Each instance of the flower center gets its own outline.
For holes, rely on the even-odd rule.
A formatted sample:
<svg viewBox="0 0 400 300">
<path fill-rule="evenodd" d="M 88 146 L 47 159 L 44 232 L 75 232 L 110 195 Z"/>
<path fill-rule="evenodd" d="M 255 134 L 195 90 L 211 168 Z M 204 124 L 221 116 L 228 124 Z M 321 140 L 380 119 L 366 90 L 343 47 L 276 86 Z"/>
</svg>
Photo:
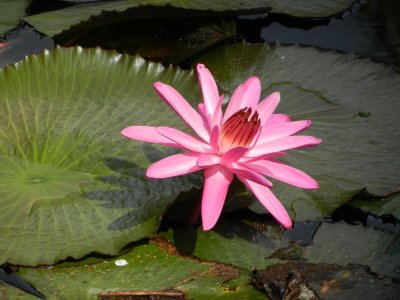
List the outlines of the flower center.
<svg viewBox="0 0 400 300">
<path fill-rule="evenodd" d="M 255 136 L 260 128 L 260 121 L 259 116 L 257 110 L 252 115 L 252 108 L 247 107 L 238 111 L 229 118 L 223 125 L 220 133 L 219 140 L 219 150 L 222 154 L 229 150 L 236 147 L 249 147 Z"/>
</svg>

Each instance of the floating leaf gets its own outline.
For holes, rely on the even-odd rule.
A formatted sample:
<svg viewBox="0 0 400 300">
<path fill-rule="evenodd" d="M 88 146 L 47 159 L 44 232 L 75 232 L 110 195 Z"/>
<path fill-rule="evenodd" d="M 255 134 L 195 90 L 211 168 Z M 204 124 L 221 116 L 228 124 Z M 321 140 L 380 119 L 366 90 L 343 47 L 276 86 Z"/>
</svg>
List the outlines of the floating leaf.
<svg viewBox="0 0 400 300">
<path fill-rule="evenodd" d="M 374 272 L 399 279 L 400 261 L 398 254 L 400 247 L 400 237 L 399 233 L 386 232 L 365 227 L 361 225 L 350 225 L 343 222 L 333 223 L 322 223 L 317 229 L 314 223 L 311 227 L 309 223 L 296 223 L 294 229 L 297 233 L 288 232 L 284 233 L 280 231 L 278 226 L 271 226 L 266 220 L 250 218 L 235 218 L 235 221 L 227 219 L 229 215 L 225 215 L 218 223 L 214 230 L 205 232 L 187 228 L 170 230 L 162 234 L 175 245 L 180 252 L 198 257 L 204 260 L 222 262 L 245 268 L 255 268 L 259 269 L 288 261 L 294 261 L 321 264 L 336 264 L 342 266 L 346 266 L 350 264 L 358 264 L 369 268 Z M 306 242 L 302 239 L 309 233 L 312 237 L 312 241 Z"/>
<path fill-rule="evenodd" d="M 84 50 L 80 48 L 63 49 L 59 48 L 27 59 L 14 66 L 0 70 L 0 108 L 2 112 L 0 123 L 0 183 L 1 191 L 0 204 L 3 209 L 0 218 L 0 239 L 9 242 L 0 244 L 0 263 L 7 262 L 24 265 L 50 264 L 70 256 L 76 258 L 92 252 L 115 254 L 126 244 L 153 234 L 166 207 L 179 193 L 199 184 L 196 176 L 157 181 L 149 181 L 143 176 L 150 163 L 166 155 L 159 148 L 130 141 L 122 137 L 119 132 L 124 127 L 135 124 L 159 124 L 183 127 L 180 121 L 152 89 L 152 83 L 158 80 L 172 84 L 190 99 L 200 98 L 197 83 L 189 73 L 147 62 L 140 58 L 106 52 L 99 49 Z"/>
<path fill-rule="evenodd" d="M 243 222 L 236 222 L 224 220 L 219 221 L 214 231 L 205 231 L 195 228 L 187 228 L 177 229 L 163 233 L 166 238 L 174 244 L 181 253 L 193 255 L 202 259 L 225 263 L 248 269 L 256 267 L 263 268 L 268 265 L 275 263 L 275 260 L 267 260 L 266 258 L 270 256 L 281 247 L 287 246 L 287 241 L 281 239 L 280 230 L 278 226 L 265 226 L 266 231 L 260 231 Z"/>
<path fill-rule="evenodd" d="M 0 0 L 0 35 L 12 29 L 17 26 L 23 16 L 25 16 L 25 11 L 30 1 L 28 0 Z"/>
<path fill-rule="evenodd" d="M 400 192 L 394 195 L 386 198 L 376 199 L 362 200 L 364 199 L 358 199 L 351 202 L 350 203 L 351 206 L 359 208 L 367 213 L 371 213 L 378 216 L 392 215 L 394 217 L 398 220 L 400 220 Z"/>
<path fill-rule="evenodd" d="M 127 0 L 123 0 L 110 3 L 84 3 L 86 4 L 30 16 L 23 19 L 38 30 L 50 36 L 54 36 L 68 29 L 72 26 L 96 17 L 103 16 L 104 12 L 124 12 L 128 9 L 140 9 L 139 13 L 132 14 L 128 18 L 137 18 L 174 17 L 172 16 L 188 17 L 188 15 L 203 15 L 207 11 L 208 18 L 213 12 L 215 15 L 228 14 L 240 14 L 264 11 L 265 12 L 269 11 L 303 17 L 323 17 L 336 14 L 352 6 L 353 0 L 333 0 L 335 1 L 309 0 L 298 1 L 290 0 L 255 0 L 232 1 L 225 0 L 216 2 L 211 0 L 204 1 L 200 0 L 193 1 L 161 0 L 143 0 L 134 2 Z M 121 18 L 115 18 L 112 22 L 121 21 Z M 154 8 L 158 8 L 155 13 Z"/>
<path fill-rule="evenodd" d="M 289 47 L 279 46 L 237 44 L 239 45 L 221 47 L 198 59 L 209 67 L 224 91 L 230 92 L 247 77 L 254 74 L 262 78 L 263 96 L 275 91 L 281 91 L 282 99 L 278 111 L 291 115 L 293 119 L 311 119 L 313 124 L 306 134 L 322 138 L 323 143 L 315 149 L 296 150 L 282 160 L 317 177 L 322 187 L 316 191 L 303 191 L 277 182 L 273 190 L 289 209 L 296 220 L 313 219 L 329 215 L 335 208 L 349 200 L 358 191 L 365 185 L 372 194 L 385 195 L 395 190 L 399 185 L 400 160 L 397 159 L 400 152 L 400 133 L 397 129 L 399 120 L 396 112 L 399 110 L 400 76 L 388 67 L 374 63 L 366 59 L 358 59 L 352 55 L 347 55 L 296 46 Z"/>
<path fill-rule="evenodd" d="M 362 264 L 370 267 L 373 272 L 393 277 L 399 277 L 400 265 L 400 258 L 398 254 L 400 249 L 400 235 L 380 231 L 358 225 L 349 225 L 343 222 L 332 224 L 323 223 L 316 233 L 314 237 L 312 245 L 306 246 L 303 252 L 303 256 L 308 262 L 336 264 L 344 266 L 351 264 Z"/>
<path fill-rule="evenodd" d="M 18 273 L 44 294 L 48 298 L 79 299 L 98 299 L 98 294 L 107 291 L 125 291 L 129 290 L 136 291 L 157 291 L 173 289 L 183 291 L 191 298 L 198 299 L 210 298 L 237 299 L 244 296 L 253 299 L 264 299 L 263 294 L 257 291 L 249 284 L 246 270 L 242 275 L 242 270 L 224 264 L 202 262 L 188 257 L 183 257 L 176 253 L 173 247 L 162 239 L 156 239 L 156 241 L 146 245 L 137 246 L 131 251 L 119 257 L 95 264 L 87 264 L 83 263 L 79 266 L 71 267 L 55 266 L 50 269 L 21 268 Z M 116 265 L 121 261 L 125 262 L 120 266 Z M 6 296 L 14 295 L 11 293 Z"/>
</svg>

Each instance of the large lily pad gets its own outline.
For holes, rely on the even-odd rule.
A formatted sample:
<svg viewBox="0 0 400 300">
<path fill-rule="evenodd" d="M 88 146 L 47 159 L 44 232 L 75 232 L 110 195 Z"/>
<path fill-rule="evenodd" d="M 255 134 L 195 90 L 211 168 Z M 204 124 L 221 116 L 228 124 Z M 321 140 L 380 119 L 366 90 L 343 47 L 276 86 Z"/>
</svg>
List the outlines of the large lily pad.
<svg viewBox="0 0 400 300">
<path fill-rule="evenodd" d="M 271 12 L 288 14 L 300 17 L 324 17 L 338 13 L 352 6 L 353 0 L 318 1 L 318 0 L 297 1 L 291 0 L 256 0 L 232 1 L 226 0 L 217 2 L 210 0 L 206 1 L 196 0 L 197 1 L 179 0 L 146 0 L 136 1 L 123 0 L 110 3 L 95 3 L 80 5 L 60 10 L 53 11 L 31 16 L 23 19 L 38 30 L 50 36 L 58 34 L 74 25 L 78 24 L 91 18 L 102 15 L 105 12 L 123 12 L 127 10 L 146 6 L 161 7 L 166 7 L 167 14 L 158 10 L 156 15 L 151 9 L 130 16 L 130 18 L 144 18 L 160 16 L 167 17 L 176 16 L 187 17 L 188 13 L 187 9 L 199 11 L 197 13 L 192 10 L 191 14 L 198 14 L 207 11 L 208 16 L 212 13 L 230 12 L 230 14 L 249 13 L 256 11 L 273 11 Z M 179 10 L 171 11 L 171 7 Z M 116 18 L 115 20 L 120 21 L 121 19 Z"/>
<path fill-rule="evenodd" d="M 85 50 L 79 48 L 63 49 L 59 48 L 28 59 L 0 71 L 0 106 L 2 113 L 0 124 L 0 180 L 1 192 L 0 239 L 8 242 L 0 244 L 0 263 L 8 262 L 25 265 L 50 264 L 69 256 L 77 258 L 94 251 L 107 254 L 115 254 L 128 243 L 153 234 L 166 207 L 182 191 L 187 190 L 198 184 L 195 176 L 177 179 L 151 182 L 144 177 L 145 170 L 151 162 L 167 155 L 157 148 L 127 140 L 119 134 L 120 129 L 133 124 L 168 124 L 179 127 L 180 121 L 168 107 L 164 105 L 152 88 L 152 82 L 159 80 L 171 83 L 191 99 L 198 96 L 198 87 L 190 73 L 147 62 L 138 57 L 131 57 L 103 51 L 99 49 Z"/>
<path fill-rule="evenodd" d="M 0 0 L 0 35 L 3 34 L 17 26 L 23 16 L 25 16 L 25 11 L 30 1 L 28 0 Z"/>
<path fill-rule="evenodd" d="M 201 262 L 192 258 L 180 256 L 171 245 L 160 239 L 147 245 L 138 246 L 128 253 L 117 258 L 95 264 L 84 264 L 72 267 L 56 266 L 50 269 L 21 268 L 18 273 L 38 289 L 48 298 L 77 299 L 98 299 L 98 294 L 106 292 L 119 291 L 158 291 L 175 289 L 184 292 L 192 299 L 237 299 L 242 297 L 254 299 L 264 299 L 263 295 L 248 284 L 248 272 L 230 266 L 217 263 Z M 3 291 L 7 296 L 16 295 L 14 290 Z M 126 265 L 120 266 L 116 265 L 123 260 Z"/>
<path fill-rule="evenodd" d="M 349 55 L 296 46 L 287 47 L 279 46 L 237 44 L 239 45 L 222 47 L 198 59 L 211 69 L 222 89 L 228 92 L 250 75 L 255 74 L 261 77 L 264 97 L 272 91 L 281 91 L 282 99 L 278 111 L 290 114 L 293 119 L 310 119 L 314 123 L 307 133 L 322 138 L 323 143 L 315 149 L 295 150 L 284 161 L 317 177 L 322 187 L 317 191 L 301 191 L 290 186 L 277 183 L 273 190 L 297 220 L 311 219 L 329 215 L 336 206 L 347 201 L 359 190 L 365 186 L 373 194 L 384 195 L 394 191 L 399 185 L 400 161 L 397 156 L 400 151 L 400 138 L 398 114 L 400 107 L 397 96 L 400 92 L 400 76 L 388 67 Z"/>
</svg>

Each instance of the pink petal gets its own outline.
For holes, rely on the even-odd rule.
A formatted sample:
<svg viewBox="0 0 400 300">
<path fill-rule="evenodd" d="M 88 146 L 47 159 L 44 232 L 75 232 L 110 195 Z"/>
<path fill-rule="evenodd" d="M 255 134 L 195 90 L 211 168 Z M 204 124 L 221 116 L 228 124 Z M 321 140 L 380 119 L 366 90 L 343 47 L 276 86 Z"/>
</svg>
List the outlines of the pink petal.
<svg viewBox="0 0 400 300">
<path fill-rule="evenodd" d="M 263 155 L 262 155 L 258 157 L 249 158 L 245 157 L 243 157 L 238 161 L 241 163 L 251 162 L 266 159 L 270 159 L 285 156 L 288 154 L 285 152 L 272 152 L 274 153 L 270 153 Z"/>
<path fill-rule="evenodd" d="M 224 95 L 221 95 L 216 109 L 213 118 L 211 127 L 212 125 L 212 127 L 216 126 L 221 127 L 222 125 L 223 114 L 222 113 L 222 103 L 224 99 Z"/>
<path fill-rule="evenodd" d="M 223 122 L 223 123 L 231 116 L 238 111 L 240 106 L 241 98 L 243 91 L 243 84 L 240 84 L 235 90 L 228 104 L 224 115 Z"/>
<path fill-rule="evenodd" d="M 215 126 L 212 131 L 211 133 L 210 140 L 210 145 L 212 149 L 216 152 L 217 152 L 219 147 L 218 143 L 219 139 L 219 127 L 217 126 Z"/>
<path fill-rule="evenodd" d="M 272 187 L 273 185 L 272 183 L 263 176 L 258 173 L 247 168 L 243 165 L 241 165 L 236 163 L 229 169 L 238 176 L 252 181 L 265 186 Z"/>
<path fill-rule="evenodd" d="M 193 152 L 188 152 L 186 153 L 178 154 L 167 157 L 153 164 L 147 169 L 146 176 L 150 178 L 166 178 L 178 176 L 182 175 L 187 174 L 201 170 L 197 165 L 198 154 Z"/>
<path fill-rule="evenodd" d="M 311 121 L 307 120 L 303 120 L 301 121 L 289 122 L 283 123 L 279 123 L 269 126 L 263 127 L 260 135 L 257 142 L 261 144 L 270 141 L 295 134 L 311 126 Z"/>
<path fill-rule="evenodd" d="M 208 152 L 212 150 L 210 146 L 202 141 L 190 135 L 176 129 L 167 127 L 157 127 L 156 129 L 158 133 L 169 139 L 174 142 L 175 142 L 180 145 L 184 148 L 197 152 L 202 152 L 200 153 Z"/>
<path fill-rule="evenodd" d="M 272 114 L 263 126 L 269 126 L 273 125 L 277 123 L 290 122 L 290 117 L 288 115 L 282 114 Z"/>
<path fill-rule="evenodd" d="M 249 107 L 253 109 L 253 110 L 256 109 L 258 103 L 260 98 L 261 88 L 260 79 L 256 76 L 252 76 L 248 78 L 244 84 L 243 89 L 242 97 L 239 109 L 246 107 Z"/>
<path fill-rule="evenodd" d="M 210 128 L 211 128 L 212 121 L 209 115 L 208 117 L 207 114 L 206 109 L 204 103 L 199 103 L 198 105 L 198 109 L 199 113 L 202 118 L 203 122 L 207 128 L 207 131 L 211 132 Z"/>
<path fill-rule="evenodd" d="M 244 165 L 248 168 L 256 172 L 272 177 L 273 173 L 267 167 L 262 164 L 263 162 L 263 160 L 258 160 L 260 161 L 252 161 L 241 163 Z"/>
<path fill-rule="evenodd" d="M 214 166 L 218 164 L 220 164 L 221 158 L 219 155 L 215 154 L 211 154 L 201 153 L 198 157 L 197 164 L 199 167 L 204 168 Z"/>
<path fill-rule="evenodd" d="M 277 220 L 283 227 L 289 230 L 292 228 L 292 222 L 285 208 L 281 203 L 270 190 L 268 187 L 264 186 L 241 177 L 238 178 L 246 185 L 248 189 L 252 191 L 253 193 L 261 203 Z"/>
<path fill-rule="evenodd" d="M 268 96 L 258 105 L 257 109 L 257 113 L 258 111 L 261 122 L 261 126 L 262 126 L 266 123 L 273 113 L 278 105 L 280 101 L 280 93 L 278 92 L 274 92 Z"/>
<path fill-rule="evenodd" d="M 190 105 L 175 89 L 168 85 L 164 84 L 160 82 L 156 82 L 153 86 L 159 95 L 163 100 L 167 104 L 182 118 L 184 122 L 194 130 L 203 140 L 208 141 L 209 137 L 209 133 L 204 123 L 202 118 Z"/>
<path fill-rule="evenodd" d="M 204 174 L 205 178 L 203 194 L 202 201 L 202 222 L 203 230 L 208 230 L 212 228 L 216 223 L 219 217 L 222 210 L 229 186 L 233 179 L 233 175 L 230 171 L 225 168 L 220 166 L 205 169 Z"/>
<path fill-rule="evenodd" d="M 315 180 L 305 173 L 297 169 L 279 162 L 268 161 L 260 160 L 245 165 L 250 168 L 261 173 L 276 179 L 294 186 L 305 189 L 317 189 L 319 186 Z"/>
<path fill-rule="evenodd" d="M 222 159 L 221 159 L 223 163 L 229 163 L 237 161 L 248 151 L 248 148 L 241 147 L 237 147 L 232 149 L 223 154 Z"/>
<path fill-rule="evenodd" d="M 208 69 L 202 64 L 197 64 L 197 70 L 199 79 L 202 91 L 204 102 L 207 114 L 212 118 L 218 106 L 219 100 L 219 95 L 217 86 L 215 81 L 212 75 Z"/>
<path fill-rule="evenodd" d="M 180 148 L 184 148 L 183 146 L 171 140 L 160 134 L 156 131 L 156 127 L 146 126 L 129 126 L 131 127 L 124 128 L 121 132 L 122 135 L 128 138 L 142 141 L 160 144 L 167 146 Z"/>
<path fill-rule="evenodd" d="M 321 143 L 321 140 L 312 136 L 288 136 L 290 137 L 285 137 L 275 140 L 271 141 L 261 144 L 258 143 L 246 153 L 245 157 L 256 157 L 267 154 L 301 147 L 317 145 Z"/>
</svg>

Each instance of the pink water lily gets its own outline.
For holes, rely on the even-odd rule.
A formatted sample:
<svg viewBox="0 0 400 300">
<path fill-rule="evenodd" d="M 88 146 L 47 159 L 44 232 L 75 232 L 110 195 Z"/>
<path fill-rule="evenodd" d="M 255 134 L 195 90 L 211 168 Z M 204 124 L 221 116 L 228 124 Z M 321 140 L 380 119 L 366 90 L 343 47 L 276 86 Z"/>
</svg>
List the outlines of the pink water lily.
<svg viewBox="0 0 400 300">
<path fill-rule="evenodd" d="M 312 125 L 310 120 L 304 120 L 291 122 L 289 116 L 282 114 L 272 114 L 280 101 L 280 94 L 276 92 L 271 94 L 259 103 L 261 88 L 260 81 L 256 76 L 252 76 L 236 88 L 223 115 L 221 104 L 224 98 L 220 96 L 214 78 L 204 65 L 198 63 L 197 70 L 204 101 L 198 105 L 198 112 L 172 87 L 160 82 L 154 83 L 154 87 L 164 102 L 172 108 L 177 114 L 198 136 L 198 138 L 173 128 L 166 127 L 132 126 L 123 129 L 121 133 L 126 137 L 137 140 L 155 143 L 187 150 L 186 152 L 167 157 L 151 165 L 145 174 L 150 178 L 167 178 L 204 170 L 205 177 L 201 211 L 203 230 L 210 230 L 216 223 L 222 210 L 229 186 L 235 174 L 256 197 L 267 210 L 287 229 L 292 229 L 292 222 L 284 207 L 271 191 L 272 184 L 265 176 L 270 177 L 300 188 L 309 189 L 318 189 L 318 183 L 308 175 L 301 171 L 280 162 L 276 158 L 285 154 L 286 150 L 319 144 L 321 140 L 312 136 L 292 136 Z"/>
</svg>

